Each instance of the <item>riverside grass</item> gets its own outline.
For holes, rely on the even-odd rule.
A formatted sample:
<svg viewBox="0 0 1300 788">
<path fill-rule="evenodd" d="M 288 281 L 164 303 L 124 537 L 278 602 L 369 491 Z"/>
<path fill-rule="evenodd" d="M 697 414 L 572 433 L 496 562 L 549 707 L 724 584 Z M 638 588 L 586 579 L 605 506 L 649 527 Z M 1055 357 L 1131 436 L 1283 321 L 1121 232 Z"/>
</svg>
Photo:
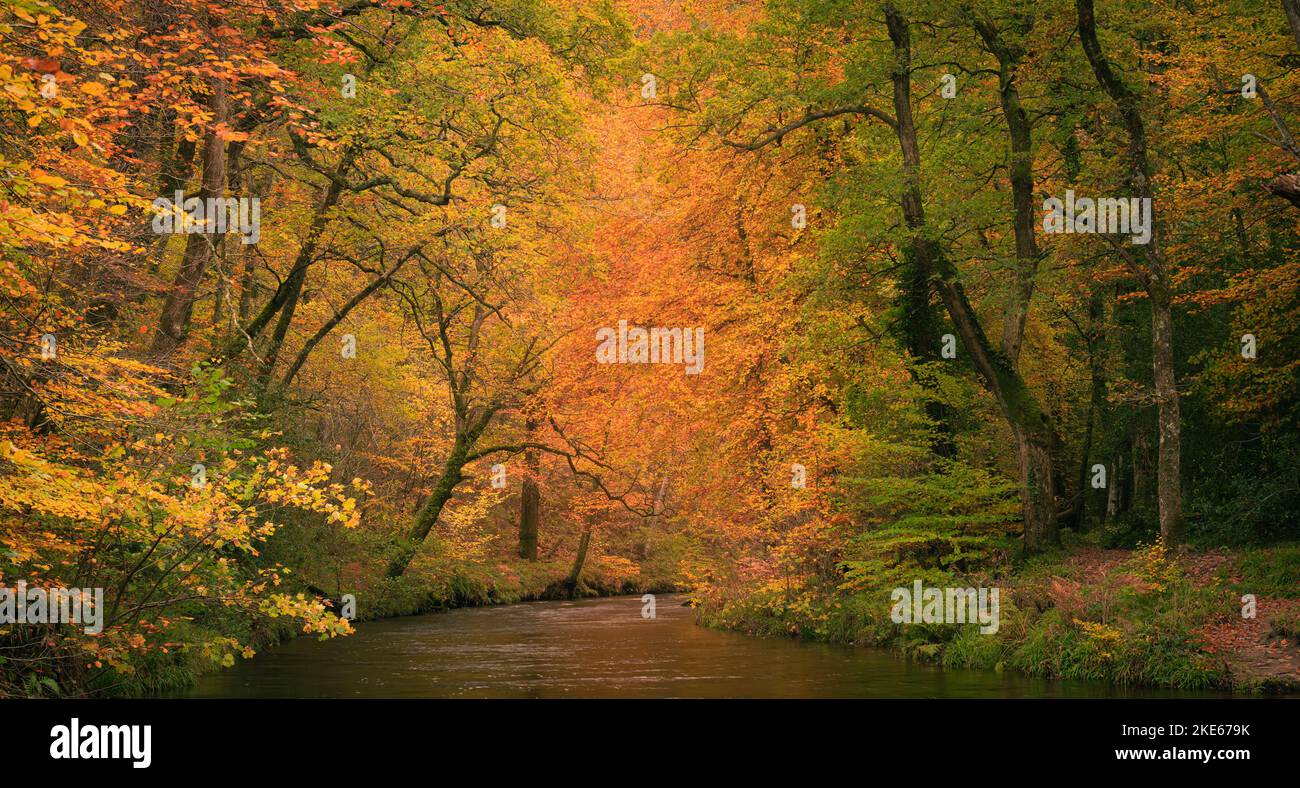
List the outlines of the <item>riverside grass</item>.
<svg viewBox="0 0 1300 788">
<path fill-rule="evenodd" d="M 768 636 L 790 636 L 835 643 L 890 648 L 907 657 L 952 669 L 1011 670 L 1031 677 L 1107 681 L 1120 685 L 1259 694 L 1290 694 L 1300 691 L 1295 679 L 1257 673 L 1229 651 L 1217 650 L 1205 633 L 1216 625 L 1231 625 L 1242 620 L 1242 588 L 1298 593 L 1298 574 L 1278 575 L 1285 563 L 1271 553 L 1291 554 L 1296 545 L 1242 552 L 1219 568 L 1207 582 L 1186 575 L 1178 559 L 1157 543 L 1137 549 L 1095 576 L 1077 559 L 1086 546 L 1080 544 L 1006 566 L 998 582 L 1002 589 L 1001 624 L 996 633 L 982 633 L 977 625 L 926 624 L 899 626 L 890 619 L 889 589 L 884 586 L 848 590 L 836 584 L 764 588 L 744 597 L 698 598 L 701 620 L 709 626 Z M 1268 619 L 1270 638 L 1295 638 L 1300 618 L 1288 609 Z M 957 573 L 930 573 L 927 584 L 941 583 L 933 575 L 947 574 L 951 585 L 969 584 Z"/>
</svg>

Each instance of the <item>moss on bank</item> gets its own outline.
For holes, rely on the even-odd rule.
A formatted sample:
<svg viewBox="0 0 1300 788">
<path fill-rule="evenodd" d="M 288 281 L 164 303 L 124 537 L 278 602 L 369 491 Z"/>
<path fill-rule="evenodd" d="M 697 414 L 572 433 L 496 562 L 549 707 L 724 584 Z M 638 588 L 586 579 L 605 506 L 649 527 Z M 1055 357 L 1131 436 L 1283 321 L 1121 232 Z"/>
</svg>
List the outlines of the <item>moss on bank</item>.
<svg viewBox="0 0 1300 788">
<path fill-rule="evenodd" d="M 890 619 L 892 584 L 870 585 L 842 582 L 794 584 L 786 581 L 700 598 L 701 616 L 705 625 L 767 636 L 783 635 L 847 644 L 887 647 L 913 658 L 952 668 L 1012 670 L 1035 677 L 1108 681 L 1123 685 L 1140 685 L 1192 690 L 1217 689 L 1258 693 L 1300 691 L 1300 654 L 1295 648 L 1300 609 L 1284 604 L 1261 605 L 1258 620 L 1243 619 L 1242 593 L 1254 593 L 1261 599 L 1300 594 L 1300 549 L 1293 545 L 1230 556 L 1219 554 L 1170 556 L 1158 544 L 1129 552 L 1079 546 L 1005 567 L 1003 572 L 974 576 L 928 572 L 924 585 L 961 587 L 996 586 L 1000 588 L 1000 626 L 995 633 L 983 634 L 971 624 L 896 624 Z M 1266 666 L 1246 653 L 1257 648 L 1270 648 L 1274 663 Z"/>
<path fill-rule="evenodd" d="M 518 562 L 490 565 L 465 564 L 446 572 L 433 573 L 423 572 L 409 574 L 396 579 L 381 578 L 357 597 L 356 620 L 360 621 L 449 610 L 454 608 L 518 603 L 528 601 L 645 593 L 665 593 L 676 590 L 675 580 L 667 578 L 646 577 L 637 573 L 614 571 L 598 565 L 584 572 L 577 588 L 571 590 L 565 583 L 570 567 L 567 561 Z"/>
</svg>

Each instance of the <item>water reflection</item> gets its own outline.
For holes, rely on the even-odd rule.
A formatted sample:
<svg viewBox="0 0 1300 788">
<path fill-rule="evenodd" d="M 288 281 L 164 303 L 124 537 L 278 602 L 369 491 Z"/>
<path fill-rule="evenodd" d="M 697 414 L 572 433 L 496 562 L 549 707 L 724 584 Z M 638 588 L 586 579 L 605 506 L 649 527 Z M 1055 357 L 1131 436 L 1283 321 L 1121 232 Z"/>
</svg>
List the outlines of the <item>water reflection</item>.
<svg viewBox="0 0 1300 788">
<path fill-rule="evenodd" d="M 977 697 L 1097 697 L 1187 695 L 1183 693 L 1125 689 L 1093 682 L 1056 682 L 988 672 L 948 671 L 907 661 L 885 651 L 746 636 L 696 627 L 692 612 L 676 597 L 659 596 L 655 620 L 642 619 L 639 596 L 481 608 L 358 624 L 355 636 L 323 642 L 303 637 L 200 680 L 191 697 L 561 698 L 760 697 L 766 698 Z"/>
</svg>

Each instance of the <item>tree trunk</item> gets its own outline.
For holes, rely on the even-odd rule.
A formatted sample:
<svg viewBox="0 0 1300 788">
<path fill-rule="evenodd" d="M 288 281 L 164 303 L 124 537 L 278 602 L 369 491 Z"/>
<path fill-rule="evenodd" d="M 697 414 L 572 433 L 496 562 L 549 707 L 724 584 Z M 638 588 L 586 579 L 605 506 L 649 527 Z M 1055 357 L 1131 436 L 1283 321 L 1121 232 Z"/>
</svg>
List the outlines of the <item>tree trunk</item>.
<svg viewBox="0 0 1300 788">
<path fill-rule="evenodd" d="M 1158 411 L 1159 441 L 1157 477 L 1160 531 L 1166 545 L 1173 547 L 1182 542 L 1181 449 L 1180 408 L 1175 376 L 1174 359 L 1171 284 L 1161 247 L 1159 226 L 1151 199 L 1151 238 L 1144 251 L 1145 270 L 1135 271 L 1143 281 L 1150 303 L 1152 327 L 1152 362 Z M 1141 115 L 1138 97 L 1113 70 L 1098 41 L 1093 0 L 1076 0 L 1080 41 L 1098 83 L 1119 109 L 1129 141 L 1130 186 L 1138 198 L 1148 200 L 1152 197 L 1151 181 L 1154 171 L 1149 158 L 1145 125 Z"/>
<path fill-rule="evenodd" d="M 1024 548 L 1027 553 L 1040 552 L 1059 543 L 1054 465 L 1051 448 L 1044 442 L 1017 429 L 1016 433 L 1021 473 L 1022 507 L 1025 521 Z"/>
<path fill-rule="evenodd" d="M 259 313 L 231 341 L 224 351 L 225 359 L 235 358 L 247 347 L 247 343 L 257 339 L 269 323 L 284 309 L 290 309 L 290 320 L 305 281 L 307 270 L 314 261 L 316 249 L 327 225 L 330 211 L 338 201 L 343 188 L 341 180 L 351 169 L 356 156 L 356 148 L 349 148 L 344 153 L 335 171 L 336 178 L 332 179 L 315 211 L 305 239 L 297 254 L 291 271 Z M 263 365 L 258 374 L 259 385 L 264 387 L 272 371 L 272 365 Z"/>
<path fill-rule="evenodd" d="M 526 475 L 523 482 L 521 494 L 519 530 L 519 556 L 529 561 L 536 561 L 538 557 L 538 544 L 540 509 L 540 492 L 538 482 L 540 471 L 540 451 L 530 448 L 525 451 Z M 527 438 L 528 442 L 535 442 L 535 433 L 539 425 L 535 419 L 529 418 L 526 422 Z"/>
<path fill-rule="evenodd" d="M 920 258 L 914 243 L 904 250 L 905 268 L 902 274 L 907 351 L 913 360 L 923 365 L 941 361 L 939 350 L 941 341 L 940 323 L 931 304 L 932 289 L 924 262 Z M 915 369 L 909 369 L 912 379 L 919 384 L 923 392 L 925 414 L 935 426 L 935 432 L 931 440 L 931 449 L 938 457 L 953 458 L 957 455 L 952 415 L 949 406 L 937 398 L 937 385 L 930 375 Z"/>
<path fill-rule="evenodd" d="M 1114 521 L 1124 509 L 1122 490 L 1124 455 L 1122 451 L 1117 451 L 1112 460 L 1107 481 L 1107 500 L 1104 518 L 1105 521 Z"/>
<path fill-rule="evenodd" d="M 407 537 L 401 545 L 397 555 L 391 561 L 387 571 L 387 577 L 396 578 L 403 575 L 419 549 L 437 521 L 443 508 L 452 496 L 457 485 L 464 480 L 462 473 L 470 447 L 458 438 L 444 464 L 444 468 L 429 498 L 421 509 Z"/>
<path fill-rule="evenodd" d="M 247 322 L 251 307 L 252 301 L 258 289 L 256 278 L 256 256 L 251 249 L 245 249 L 242 244 L 237 254 L 237 260 L 242 262 L 242 268 L 239 283 L 239 299 L 237 313 L 237 329 Z"/>
<path fill-rule="evenodd" d="M 1164 272 L 1158 273 L 1162 281 L 1151 289 L 1153 336 L 1153 361 L 1156 395 L 1158 403 L 1158 428 L 1159 432 L 1157 478 L 1160 526 L 1161 534 L 1167 546 L 1178 546 L 1183 540 L 1181 481 L 1181 432 L 1179 396 L 1175 380 L 1171 304 Z"/>
<path fill-rule="evenodd" d="M 581 574 L 585 563 L 592 534 L 592 528 L 589 524 L 584 530 L 581 536 L 576 556 L 568 576 L 563 583 L 570 597 L 576 597 L 580 595 L 581 583 Z"/>
<path fill-rule="evenodd" d="M 257 256 L 255 248 L 256 244 L 244 244 L 240 243 L 238 255 L 242 263 L 242 271 L 240 277 L 238 313 L 235 331 L 239 332 L 248 321 L 254 299 L 260 289 L 256 276 Z M 248 172 L 241 182 L 241 192 L 247 193 L 251 197 L 268 194 L 274 179 L 272 175 L 260 180 Z"/>
<path fill-rule="evenodd" d="M 1298 46 L 1300 46 L 1300 0 L 1282 0 L 1282 4 L 1291 30 Z"/>
<path fill-rule="evenodd" d="M 227 336 L 233 328 L 234 316 L 222 315 L 228 310 L 233 312 L 235 308 L 232 286 L 235 281 L 235 275 L 240 263 L 251 257 L 242 241 L 230 244 L 223 235 L 216 250 L 219 261 L 217 272 L 218 280 L 213 312 L 213 327 L 217 337 Z M 244 142 L 231 142 L 227 148 L 227 191 L 233 198 L 242 199 L 247 197 L 245 172 L 248 168 L 241 156 L 245 146 Z"/>
<path fill-rule="evenodd" d="M 1130 444 L 1131 448 L 1132 496 L 1132 501 L 1136 503 L 1147 503 L 1153 498 L 1153 494 L 1150 463 L 1150 439 L 1146 423 L 1139 421 L 1134 426 Z"/>
<path fill-rule="evenodd" d="M 1034 178 L 1032 140 L 1032 126 L 1022 105 L 1016 81 L 1016 74 L 1022 53 L 1006 43 L 991 22 L 977 17 L 974 24 L 986 47 L 998 60 L 1000 104 L 1008 132 L 1010 151 L 1009 177 L 1013 204 L 1013 228 L 1017 262 L 1011 300 L 1005 316 L 1001 344 L 1002 351 L 1013 366 L 1018 361 L 1040 258 L 1035 232 L 1037 215 L 1033 203 Z"/>
<path fill-rule="evenodd" d="M 911 246 L 918 267 L 927 279 L 932 279 L 963 344 L 989 390 L 993 394 L 1016 439 L 1022 486 L 1022 505 L 1025 522 L 1024 545 L 1027 552 L 1038 552 L 1059 542 L 1056 508 L 1055 475 L 1052 454 L 1057 444 L 1053 427 L 1023 380 L 1008 359 L 990 346 L 950 262 L 937 242 L 927 235 L 920 183 L 921 160 L 910 100 L 910 33 L 907 21 L 892 4 L 885 7 L 889 35 L 894 46 L 895 63 L 892 75 L 895 128 L 902 153 L 904 185 L 902 208 L 907 227 L 913 232 Z"/>
<path fill-rule="evenodd" d="M 305 364 L 314 348 L 358 306 L 388 282 L 401 266 L 399 262 L 394 268 L 373 280 L 347 302 L 306 341 L 280 383 L 287 387 Z"/>
<path fill-rule="evenodd" d="M 1076 480 L 1076 490 L 1073 497 L 1069 517 L 1070 526 L 1078 532 L 1083 531 L 1085 519 L 1087 515 L 1087 504 L 1090 487 L 1090 458 L 1094 437 L 1094 423 L 1096 416 L 1096 400 L 1090 401 L 1087 411 L 1085 434 L 1081 447 Z"/>
<path fill-rule="evenodd" d="M 1089 299 L 1089 322 L 1087 330 L 1083 337 L 1088 350 L 1091 381 L 1091 394 L 1087 411 L 1087 419 L 1084 439 L 1082 443 L 1077 480 L 1077 490 L 1070 519 L 1075 529 L 1083 531 L 1087 514 L 1087 503 L 1092 494 L 1090 478 L 1091 458 L 1098 419 L 1104 424 L 1110 423 L 1105 369 L 1106 341 L 1103 323 L 1105 316 L 1101 291 L 1094 287 Z"/>
<path fill-rule="evenodd" d="M 925 220 L 919 182 L 921 163 L 910 103 L 910 41 L 907 21 L 889 4 L 886 13 L 891 38 L 894 42 L 895 64 L 893 75 L 893 99 L 896 115 L 895 131 L 901 148 L 905 186 L 901 198 L 901 209 L 912 236 L 903 252 L 906 264 L 902 275 L 909 354 L 920 362 L 940 361 L 940 324 L 931 305 L 933 258 L 937 245 L 926 237 L 924 230 Z M 957 455 L 948 407 L 937 399 L 926 398 L 925 410 L 938 429 L 931 446 L 936 455 L 951 458 Z M 921 380 L 923 388 L 933 389 L 932 382 Z"/>
<path fill-rule="evenodd" d="M 457 437 L 444 464 L 443 470 L 429 498 L 420 510 L 407 537 L 401 544 L 397 554 L 390 563 L 387 572 L 388 578 L 395 578 L 404 574 L 410 563 L 440 517 L 440 513 L 452 496 L 456 487 L 465 478 L 462 472 L 469 459 L 470 452 L 490 423 L 496 410 L 488 407 L 471 424 L 463 414 L 458 415 Z"/>
<path fill-rule="evenodd" d="M 295 268 L 293 285 L 284 301 L 274 330 L 264 353 L 256 380 L 257 390 L 262 391 L 268 387 L 280 352 L 283 346 L 296 311 L 305 284 L 307 265 Z"/>
<path fill-rule="evenodd" d="M 209 232 L 197 232 L 188 235 L 185 249 L 180 268 L 162 310 L 152 351 L 155 356 L 166 356 L 175 351 L 184 340 L 192 313 L 197 290 L 213 251 L 213 235 Z M 213 85 L 209 105 L 214 117 L 205 136 L 202 158 L 203 167 L 202 184 L 197 198 L 204 201 L 222 196 L 225 184 L 225 145 L 216 128 L 226 120 L 227 112 L 226 84 L 223 80 L 215 79 Z"/>
<path fill-rule="evenodd" d="M 187 138 L 182 138 L 179 143 L 175 143 L 176 118 L 174 110 L 168 110 L 163 118 L 163 139 L 160 143 L 158 196 L 172 201 L 177 190 L 183 192 L 193 170 L 193 159 L 196 149 L 196 142 Z M 145 245 L 149 252 L 150 260 L 148 270 L 151 275 L 156 274 L 163 262 L 171 234 L 163 233 L 151 238 Z M 152 236 L 153 215 L 147 216 L 141 232 L 147 237 Z"/>
<path fill-rule="evenodd" d="M 216 279 L 211 320 L 214 331 L 218 337 L 222 332 L 221 328 L 222 312 L 225 307 L 229 282 L 222 261 L 228 250 L 224 236 L 216 236 L 213 251 L 213 256 L 217 261 L 214 265 L 214 275 Z"/>
</svg>

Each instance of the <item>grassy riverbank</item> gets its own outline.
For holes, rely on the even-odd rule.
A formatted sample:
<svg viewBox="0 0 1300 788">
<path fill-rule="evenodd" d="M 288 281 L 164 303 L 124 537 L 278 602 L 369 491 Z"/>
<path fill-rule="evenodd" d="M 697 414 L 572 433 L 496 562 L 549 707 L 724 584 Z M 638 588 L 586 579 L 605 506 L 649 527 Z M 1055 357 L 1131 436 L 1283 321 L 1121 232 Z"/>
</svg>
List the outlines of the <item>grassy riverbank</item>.
<svg viewBox="0 0 1300 788">
<path fill-rule="evenodd" d="M 760 587 L 700 599 L 703 623 L 758 635 L 791 636 L 841 643 L 889 647 L 914 658 L 950 667 L 1016 671 L 1036 677 L 1101 680 L 1124 684 L 1189 689 L 1222 688 L 1244 693 L 1300 692 L 1300 544 L 1258 550 L 1168 553 L 1158 545 L 1120 551 L 1078 542 L 1055 553 L 1007 564 L 999 571 L 975 576 L 933 571 L 922 577 L 926 586 L 999 586 L 1001 614 L 998 632 L 982 635 L 976 625 L 897 625 L 890 620 L 892 584 L 769 582 Z M 1243 596 L 1255 594 L 1255 617 L 1243 617 Z"/>
</svg>

